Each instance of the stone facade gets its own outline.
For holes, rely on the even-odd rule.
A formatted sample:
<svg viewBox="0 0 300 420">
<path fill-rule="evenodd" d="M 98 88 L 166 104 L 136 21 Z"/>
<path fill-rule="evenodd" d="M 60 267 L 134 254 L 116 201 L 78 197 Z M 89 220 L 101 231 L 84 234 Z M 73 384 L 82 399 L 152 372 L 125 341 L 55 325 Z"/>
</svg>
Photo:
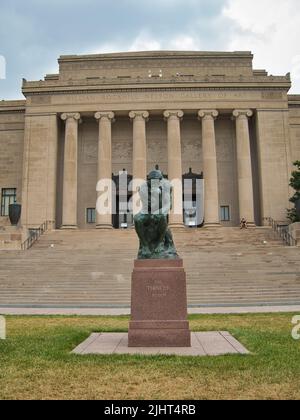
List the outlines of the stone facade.
<svg viewBox="0 0 300 420">
<path fill-rule="evenodd" d="M 23 81 L 24 101 L 0 101 L 0 189 L 17 188 L 17 201 L 22 204 L 22 225 L 27 228 L 36 228 L 45 221 L 54 222 L 57 228 L 112 228 L 111 217 L 97 216 L 94 224 L 87 224 L 86 210 L 95 208 L 97 199 L 96 184 L 99 179 L 116 175 L 124 169 L 135 178 L 143 179 L 156 164 L 172 179 L 179 178 L 191 169 L 194 174 L 204 174 L 204 217 L 206 226 L 237 226 L 242 216 L 251 224 L 264 225 L 268 219 L 285 220 L 291 192 L 288 184 L 293 162 L 300 159 L 300 95 L 287 95 L 291 85 L 290 76 L 269 76 L 265 70 L 252 70 L 253 55 L 248 52 L 218 53 L 186 52 L 144 52 L 81 56 L 62 56 L 59 60 L 59 75 L 47 75 L 43 81 Z M 182 214 L 170 214 L 170 223 L 174 226 L 182 226 Z M 220 217 L 220 206 L 229 207 L 230 219 L 224 222 Z M 7 224 L 7 218 L 0 216 L 0 224 Z"/>
</svg>

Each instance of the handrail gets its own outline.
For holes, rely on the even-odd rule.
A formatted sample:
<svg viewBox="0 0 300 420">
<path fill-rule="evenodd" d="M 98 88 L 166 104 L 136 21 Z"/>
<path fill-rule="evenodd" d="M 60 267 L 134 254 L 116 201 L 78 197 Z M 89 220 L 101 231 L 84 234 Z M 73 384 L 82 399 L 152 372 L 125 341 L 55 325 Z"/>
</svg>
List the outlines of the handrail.
<svg viewBox="0 0 300 420">
<path fill-rule="evenodd" d="M 270 218 L 265 218 L 266 221 L 268 221 L 270 227 L 272 227 L 273 231 L 279 236 L 286 245 L 291 246 L 297 246 L 298 241 L 297 240 L 289 231 L 289 226 L 290 225 L 286 224 L 287 225 L 281 224 L 273 219 L 274 218 L 268 217 Z"/>
<path fill-rule="evenodd" d="M 33 229 L 29 229 L 30 234 L 29 235 L 27 239 L 21 244 L 21 248 L 24 252 L 25 251 L 31 248 L 38 240 L 43 234 L 49 230 L 49 227 L 53 227 L 54 222 L 52 221 L 45 221 L 39 228 Z"/>
</svg>

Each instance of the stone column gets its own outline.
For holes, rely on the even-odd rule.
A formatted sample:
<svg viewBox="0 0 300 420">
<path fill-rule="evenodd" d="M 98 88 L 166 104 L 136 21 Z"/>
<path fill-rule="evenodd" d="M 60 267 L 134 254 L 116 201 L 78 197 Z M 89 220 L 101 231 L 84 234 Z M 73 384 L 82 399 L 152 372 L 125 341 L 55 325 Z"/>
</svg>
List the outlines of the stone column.
<svg viewBox="0 0 300 420">
<path fill-rule="evenodd" d="M 146 181 L 147 177 L 147 155 L 146 132 L 146 123 L 149 117 L 149 111 L 133 111 L 128 115 L 133 122 L 133 178 L 134 182 L 140 180 Z M 140 185 L 135 185 L 134 188 L 138 187 Z"/>
<path fill-rule="evenodd" d="M 65 113 L 61 115 L 61 119 L 65 122 L 65 137 L 64 160 L 63 183 L 63 206 L 62 229 L 76 229 L 77 227 L 77 169 L 78 165 L 77 161 L 78 157 L 78 126 L 80 119 L 80 113 Z"/>
<path fill-rule="evenodd" d="M 214 110 L 200 110 L 198 114 L 201 121 L 202 119 L 202 137 L 203 159 L 203 167 L 205 183 L 205 195 L 204 199 L 205 211 L 204 218 L 205 216 L 205 227 L 216 226 L 220 226 L 220 214 L 219 203 L 218 184 L 217 161 L 216 147 L 215 128 L 215 124 L 214 122 L 218 115 L 218 111 Z"/>
<path fill-rule="evenodd" d="M 182 162 L 181 139 L 180 123 L 184 115 L 183 111 L 179 110 L 168 110 L 164 112 L 164 116 L 168 124 L 168 177 L 174 188 L 173 195 L 173 207 L 170 214 L 169 222 L 171 227 L 183 227 L 183 205 L 182 201 L 183 197 L 182 182 Z"/>
<path fill-rule="evenodd" d="M 94 115 L 99 124 L 98 151 L 98 161 L 97 182 L 103 180 L 107 180 L 112 181 L 112 138 L 111 125 L 115 115 L 113 112 L 98 112 Z M 96 221 L 97 229 L 112 229 L 112 214 L 101 214 L 96 210 Z M 112 188 L 108 188 L 108 208 L 112 208 Z M 97 201 L 103 192 L 97 191 Z"/>
<path fill-rule="evenodd" d="M 250 110 L 235 110 L 232 115 L 236 121 L 236 136 L 237 158 L 238 181 L 239 197 L 239 201 L 240 219 L 245 218 L 250 226 L 255 226 L 254 207 L 253 184 L 251 158 L 250 141 L 249 124 L 248 120 L 254 113 Z"/>
</svg>

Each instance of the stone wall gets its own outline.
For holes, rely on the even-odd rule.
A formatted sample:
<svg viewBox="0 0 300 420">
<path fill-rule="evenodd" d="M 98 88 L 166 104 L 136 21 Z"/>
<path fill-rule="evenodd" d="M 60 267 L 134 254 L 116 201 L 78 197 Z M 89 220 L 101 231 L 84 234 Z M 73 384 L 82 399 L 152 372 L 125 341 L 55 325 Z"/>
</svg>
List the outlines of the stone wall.
<svg viewBox="0 0 300 420">
<path fill-rule="evenodd" d="M 86 208 L 95 208 L 96 198 L 97 169 L 98 143 L 98 126 L 96 121 L 90 120 L 83 120 L 83 123 L 79 127 L 79 136 L 78 159 L 78 200 L 77 204 L 78 224 L 79 228 L 87 228 L 90 226 L 86 224 Z"/>
<path fill-rule="evenodd" d="M 95 208 L 96 196 L 98 141 L 98 126 L 94 118 L 85 118 L 79 126 L 78 171 L 78 226 L 83 229 L 95 227 L 86 223 L 86 208 Z M 220 205 L 230 206 L 231 221 L 223 224 L 227 226 L 236 226 L 239 222 L 238 193 L 236 167 L 235 124 L 228 115 L 216 120 L 216 130 L 217 152 L 219 179 L 219 191 Z M 191 167 L 194 172 L 200 174 L 203 170 L 202 141 L 201 123 L 196 117 L 186 116 L 182 122 L 181 127 L 183 173 L 187 173 Z M 125 168 L 132 176 L 132 141 L 133 129 L 132 124 L 128 118 L 120 117 L 112 125 L 112 159 L 113 173 L 116 175 Z M 166 175 L 168 173 L 167 146 L 167 125 L 161 116 L 154 117 L 147 122 L 147 171 L 152 170 L 157 163 Z M 59 135 L 58 158 L 57 227 L 61 226 L 63 160 L 64 146 L 64 128 L 62 124 Z"/>
<path fill-rule="evenodd" d="M 219 202 L 220 206 L 230 206 L 231 221 L 221 223 L 225 226 L 236 226 L 239 222 L 238 188 L 237 179 L 236 147 L 235 130 L 235 122 L 228 117 L 217 119 L 215 123 L 216 131 L 217 154 L 218 174 Z"/>
<path fill-rule="evenodd" d="M 289 116 L 290 130 L 291 152 L 292 163 L 300 159 L 300 95 L 291 95 L 289 98 Z"/>
<path fill-rule="evenodd" d="M 22 200 L 22 168 L 23 156 L 24 134 L 24 113 L 10 111 L 12 112 L 0 112 L 0 198 L 2 188 L 17 188 L 17 200 L 20 204 Z M 8 220 L 0 215 L 0 225 L 7 224 Z"/>
<path fill-rule="evenodd" d="M 45 80 L 28 82 L 24 79 L 22 88 L 27 101 L 0 101 L 0 188 L 17 188 L 18 200 L 23 205 L 22 222 L 28 227 L 36 227 L 43 222 L 55 220 L 58 228 L 62 223 L 65 123 L 60 120 L 61 115 L 67 113 L 78 113 L 76 121 L 82 120 L 78 134 L 78 226 L 86 229 L 86 207 L 95 208 L 98 158 L 98 124 L 93 115 L 100 111 L 113 111 L 117 120 L 112 125 L 112 172 L 116 175 L 124 169 L 133 175 L 133 125 L 129 117 L 129 111 L 149 110 L 150 118 L 146 125 L 147 149 L 147 169 L 148 173 L 157 163 L 166 175 L 168 170 L 167 124 L 163 117 L 163 110 L 183 110 L 185 115 L 181 123 L 182 172 L 187 173 L 191 167 L 196 174 L 204 171 L 203 159 L 206 164 L 211 159 L 206 146 L 213 138 L 213 119 L 206 120 L 206 136 L 202 142 L 201 122 L 197 118 L 199 110 L 217 110 L 219 114 L 215 122 L 219 201 L 220 206 L 230 206 L 231 222 L 223 224 L 230 226 L 239 224 L 240 213 L 245 213 L 245 207 L 250 208 L 251 164 L 253 177 L 253 193 L 256 225 L 269 217 L 284 221 L 292 192 L 288 185 L 293 161 L 300 160 L 300 96 L 286 94 L 291 85 L 290 76 L 269 76 L 265 70 L 252 70 L 253 55 L 249 52 L 143 52 L 84 56 L 64 56 L 59 59 L 60 75 L 47 75 Z M 243 111 L 249 118 L 251 153 L 251 163 L 248 144 L 236 142 L 236 121 L 240 142 L 248 141 L 247 122 L 243 116 Z M 173 167 L 180 167 L 179 148 L 175 141 L 176 163 Z M 210 180 L 215 180 L 215 155 L 211 169 Z M 76 171 L 72 171 L 71 183 L 76 184 Z M 237 172 L 237 147 L 239 154 L 239 179 Z M 233 110 L 241 119 L 232 121 Z M 76 192 L 71 196 L 75 207 Z M 206 168 L 207 175 L 210 169 L 209 164 Z M 212 212 L 217 213 L 215 204 Z"/>
<path fill-rule="evenodd" d="M 289 182 L 291 166 L 291 160 L 289 138 L 289 115 L 288 110 L 258 110 L 256 116 L 257 140 L 259 156 L 259 161 L 261 205 L 261 212 L 263 220 L 270 217 L 278 221 L 282 221 L 286 220 L 286 210 L 289 206 L 289 198 L 291 195 L 291 191 L 289 187 Z"/>
<path fill-rule="evenodd" d="M 54 113 L 53 115 L 35 115 L 27 116 L 25 121 L 24 152 L 23 182 L 22 195 L 22 224 L 28 227 L 37 227 L 46 221 L 54 221 L 56 212 L 56 186 L 57 164 L 57 117 Z"/>
<path fill-rule="evenodd" d="M 119 78 L 120 82 L 126 82 L 139 77 L 146 79 L 151 75 L 155 79 L 166 78 L 170 79 L 173 78 L 178 79 L 190 77 L 205 77 L 209 75 L 219 77 L 232 76 L 230 77 L 253 76 L 252 63 L 253 55 L 249 52 L 220 53 L 190 52 L 155 52 L 145 53 L 131 53 L 111 54 L 87 56 L 63 56 L 59 59 L 60 69 L 59 79 L 62 81 L 85 79 L 109 78 Z"/>
</svg>

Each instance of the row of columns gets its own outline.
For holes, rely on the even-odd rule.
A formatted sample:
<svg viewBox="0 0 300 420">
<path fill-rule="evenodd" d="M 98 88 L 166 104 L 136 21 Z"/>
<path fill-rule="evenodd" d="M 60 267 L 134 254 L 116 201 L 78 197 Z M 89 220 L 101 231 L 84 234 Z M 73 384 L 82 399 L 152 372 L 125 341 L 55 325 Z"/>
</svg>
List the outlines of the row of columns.
<svg viewBox="0 0 300 420">
<path fill-rule="evenodd" d="M 220 216 L 217 161 L 215 127 L 215 120 L 219 114 L 217 110 L 199 110 L 198 117 L 202 122 L 203 171 L 205 178 L 205 226 L 220 226 Z M 251 110 L 236 110 L 232 113 L 236 123 L 237 169 L 240 217 L 246 219 L 250 225 L 254 225 L 254 208 L 252 171 L 249 126 L 248 120 L 253 114 Z M 80 119 L 80 113 L 64 113 L 61 117 L 66 124 L 65 131 L 64 169 L 63 182 L 63 229 L 77 229 L 77 164 L 78 142 L 78 126 Z M 130 111 L 129 116 L 133 123 L 133 180 L 146 180 L 147 174 L 147 158 L 146 123 L 149 118 L 149 111 Z M 181 110 L 168 110 L 163 113 L 168 125 L 168 175 L 170 181 L 182 179 L 182 161 L 180 124 L 185 112 Z M 115 116 L 113 112 L 96 112 L 95 117 L 99 124 L 98 147 L 98 180 L 111 178 L 112 170 L 112 133 L 111 126 Z M 183 225 L 183 217 L 182 210 L 178 212 L 178 208 L 182 208 L 182 204 L 175 206 L 177 211 L 170 214 L 170 225 L 174 227 Z M 97 213 L 97 228 L 112 228 L 111 215 L 102 215 Z M 182 201 L 182 183 L 178 190 L 175 199 Z"/>
</svg>

